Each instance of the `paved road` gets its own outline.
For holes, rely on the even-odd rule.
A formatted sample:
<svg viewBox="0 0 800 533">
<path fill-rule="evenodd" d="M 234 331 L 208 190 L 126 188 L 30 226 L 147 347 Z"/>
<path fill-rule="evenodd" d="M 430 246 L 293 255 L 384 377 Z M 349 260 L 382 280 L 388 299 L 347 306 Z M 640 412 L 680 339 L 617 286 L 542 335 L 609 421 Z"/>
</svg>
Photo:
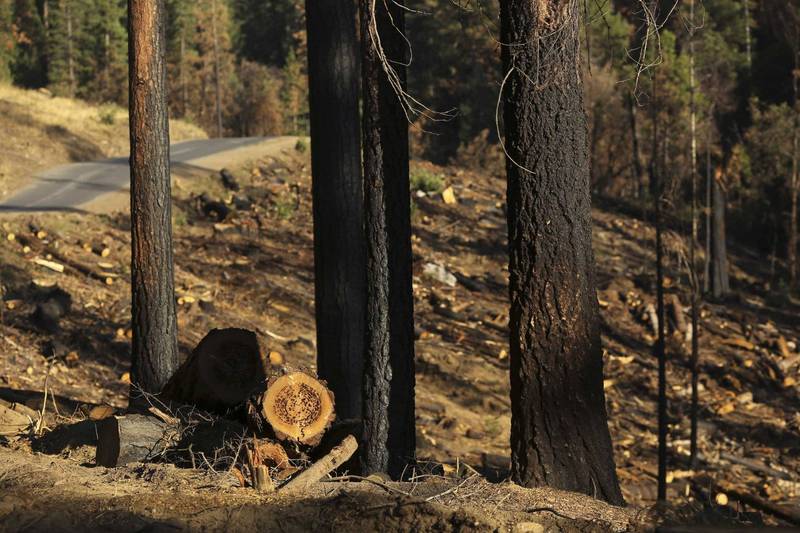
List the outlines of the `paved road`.
<svg viewBox="0 0 800 533">
<path fill-rule="evenodd" d="M 71 164 L 52 168 L 33 177 L 33 183 L 0 203 L 0 212 L 73 211 L 80 210 L 80 206 L 94 200 L 105 194 L 129 189 L 130 181 L 128 158 L 119 157 L 101 161 Z M 209 170 L 217 170 L 228 161 L 231 166 L 244 157 L 252 157 L 257 154 L 253 149 L 285 138 L 250 137 L 192 140 L 171 144 L 171 161 L 175 164 L 187 164 L 197 168 L 205 168 Z"/>
</svg>

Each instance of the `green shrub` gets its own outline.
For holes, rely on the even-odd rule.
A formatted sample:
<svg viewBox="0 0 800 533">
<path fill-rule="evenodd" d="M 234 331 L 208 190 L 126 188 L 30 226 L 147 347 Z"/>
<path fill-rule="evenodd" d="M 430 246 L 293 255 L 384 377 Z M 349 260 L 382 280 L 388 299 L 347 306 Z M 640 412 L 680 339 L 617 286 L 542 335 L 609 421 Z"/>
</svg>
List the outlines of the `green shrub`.
<svg viewBox="0 0 800 533">
<path fill-rule="evenodd" d="M 296 200 L 291 197 L 285 197 L 285 196 L 278 199 L 275 203 L 275 210 L 277 217 L 284 220 L 288 220 L 292 218 L 296 210 Z"/>
<path fill-rule="evenodd" d="M 442 191 L 444 187 L 444 178 L 441 174 L 437 174 L 425 169 L 415 169 L 411 171 L 410 182 L 412 191 L 422 191 L 426 193 L 437 193 Z"/>
<path fill-rule="evenodd" d="M 117 110 L 116 106 L 112 105 L 102 105 L 98 110 L 98 117 L 99 121 L 103 124 L 110 125 L 114 125 L 116 118 Z"/>
<path fill-rule="evenodd" d="M 305 153 L 308 147 L 306 142 L 305 140 L 301 138 L 302 139 L 298 139 L 295 145 L 295 150 L 300 153 Z"/>
</svg>

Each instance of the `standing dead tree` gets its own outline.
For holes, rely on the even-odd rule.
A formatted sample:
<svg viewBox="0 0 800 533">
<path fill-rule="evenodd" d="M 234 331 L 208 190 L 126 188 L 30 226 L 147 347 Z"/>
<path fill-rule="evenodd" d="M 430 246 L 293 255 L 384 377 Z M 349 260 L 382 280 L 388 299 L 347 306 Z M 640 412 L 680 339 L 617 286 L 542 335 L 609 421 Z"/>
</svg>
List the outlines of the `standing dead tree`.
<svg viewBox="0 0 800 533">
<path fill-rule="evenodd" d="M 664 286 L 663 210 L 664 204 L 664 188 L 663 175 L 665 150 L 665 143 L 660 130 L 659 101 L 659 72 L 656 67 L 651 74 L 651 85 L 650 106 L 652 126 L 652 144 L 650 166 L 650 186 L 653 193 L 654 209 L 655 241 L 656 262 L 655 267 L 656 281 L 657 315 L 656 341 L 653 348 L 658 361 L 657 412 L 658 427 L 657 472 L 657 500 L 666 501 L 667 453 L 667 409 L 666 386 L 666 336 Z"/>
<path fill-rule="evenodd" d="M 386 472 L 394 478 L 401 476 L 406 466 L 415 459 L 414 368 L 412 267 L 408 149 L 408 123 L 404 104 L 407 45 L 404 35 L 404 4 L 394 1 L 360 0 L 361 18 L 363 101 L 362 125 L 366 239 L 367 245 L 367 305 L 363 395 L 363 448 L 360 461 L 364 472 Z"/>
<path fill-rule="evenodd" d="M 166 81 L 164 0 L 130 0 L 128 10 L 129 34 L 129 86 L 132 256 L 131 274 L 132 296 L 132 384 L 149 393 L 159 392 L 178 366 L 177 330 L 174 288 L 171 210 L 168 115 Z"/>
<path fill-rule="evenodd" d="M 314 230 L 315 300 L 317 336 L 317 366 L 320 377 L 326 380 L 335 394 L 339 415 L 346 419 L 361 419 L 361 384 L 363 372 L 364 335 L 366 296 L 364 218 L 361 165 L 358 99 L 359 77 L 355 3 L 332 0 L 307 0 L 306 15 L 308 39 L 309 85 Z"/>
<path fill-rule="evenodd" d="M 615 470 L 605 406 L 598 306 L 595 290 L 594 261 L 591 243 L 591 220 L 586 118 L 583 107 L 583 87 L 579 72 L 579 4 L 576 0 L 558 1 L 500 0 L 502 63 L 506 74 L 501 88 L 506 152 L 510 293 L 510 367 L 512 416 L 511 439 L 513 480 L 525 486 L 545 485 L 589 494 L 617 504 L 623 501 Z"/>
<path fill-rule="evenodd" d="M 691 216 L 690 248 L 689 255 L 689 279 L 691 295 L 690 299 L 691 313 L 691 398 L 690 425 L 690 461 L 693 467 L 697 461 L 698 405 L 699 343 L 698 297 L 699 289 L 697 272 L 696 253 L 698 233 L 698 210 L 697 136 L 696 127 L 697 119 L 696 98 L 695 47 L 694 39 L 696 30 L 695 21 L 695 0 L 689 0 L 689 49 L 690 71 L 690 124 L 691 142 L 690 146 Z"/>
</svg>

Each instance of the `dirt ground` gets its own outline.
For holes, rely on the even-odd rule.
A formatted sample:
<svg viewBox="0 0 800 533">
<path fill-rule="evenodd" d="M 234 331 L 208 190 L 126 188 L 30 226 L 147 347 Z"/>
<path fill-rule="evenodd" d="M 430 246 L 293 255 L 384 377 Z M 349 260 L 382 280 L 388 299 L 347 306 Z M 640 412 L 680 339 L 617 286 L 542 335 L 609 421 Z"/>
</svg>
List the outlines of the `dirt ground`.
<svg viewBox="0 0 800 533">
<path fill-rule="evenodd" d="M 6 530 L 75 528 L 156 531 L 182 527 L 216 529 L 366 529 L 453 531 L 509 529 L 519 522 L 537 521 L 549 528 L 633 530 L 652 527 L 656 466 L 656 378 L 652 326 L 643 316 L 653 301 L 653 230 L 625 205 L 599 201 L 594 212 L 598 291 L 602 314 L 607 403 L 619 477 L 629 507 L 623 510 L 551 491 L 534 491 L 457 475 L 388 488 L 330 482 L 302 501 L 257 496 L 251 489 L 237 488 L 227 475 L 150 464 L 114 470 L 92 467 L 91 441 L 47 453 L 19 441 L 0 448 L 1 516 Z M 774 516 L 751 514 L 752 508 L 734 500 L 718 506 L 720 492 L 737 489 L 789 508 L 800 506 L 800 404 L 796 358 L 800 327 L 798 302 L 771 289 L 761 261 L 747 250 L 732 247 L 734 297 L 729 302 L 703 303 L 700 336 L 700 467 L 688 469 L 689 376 L 686 334 L 673 325 L 669 345 L 670 507 L 659 520 L 710 523 L 730 521 L 781 523 Z M 493 482 L 506 479 L 509 460 L 506 248 L 503 179 L 474 172 L 419 163 L 413 168 L 439 175 L 446 186 L 452 186 L 457 203 L 446 203 L 440 193 L 414 194 L 414 280 L 416 331 L 418 454 L 421 460 L 448 464 L 467 463 Z M 128 387 L 130 288 L 128 217 L 122 213 L 100 214 L 5 215 L 0 222 L 0 275 L 6 291 L 0 335 L 0 398 L 40 408 L 44 387 L 56 397 L 46 408 L 51 429 L 101 403 L 124 409 Z M 242 187 L 237 209 L 223 222 L 203 214 L 197 196 L 202 193 L 233 203 L 234 194 L 224 189 L 217 174 L 178 179 L 175 188 L 175 260 L 181 349 L 185 355 L 211 328 L 235 326 L 256 330 L 265 346 L 301 366 L 314 367 L 313 256 L 308 153 L 302 144 L 277 156 L 249 163 L 235 173 Z M 56 333 L 45 333 L 30 320 L 35 306 L 56 285 L 71 294 L 72 308 Z M 669 254 L 668 289 L 687 304 L 686 276 L 679 268 L 687 246 L 675 227 L 667 236 Z M 436 263 L 457 277 L 453 287 L 424 273 L 426 264 Z M 68 262 L 62 274 L 37 265 L 34 258 Z M 776 343 L 782 336 L 790 350 L 783 354 Z M 457 487 L 449 495 L 423 499 Z M 108 248 L 106 258 L 90 251 Z"/>
</svg>

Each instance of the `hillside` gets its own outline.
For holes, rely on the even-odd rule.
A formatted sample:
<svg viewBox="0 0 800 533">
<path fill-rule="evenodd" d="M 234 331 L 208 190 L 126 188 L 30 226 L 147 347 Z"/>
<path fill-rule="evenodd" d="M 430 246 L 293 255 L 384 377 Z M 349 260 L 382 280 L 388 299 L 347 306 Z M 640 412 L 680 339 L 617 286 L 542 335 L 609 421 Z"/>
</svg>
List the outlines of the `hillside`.
<svg viewBox="0 0 800 533">
<path fill-rule="evenodd" d="M 27 90 L 0 83 L 0 129 L 3 133 L 0 143 L 0 198 L 4 198 L 25 185 L 28 178 L 40 171 L 61 164 L 94 160 L 128 155 L 129 141 L 127 111 L 115 105 L 95 106 L 84 101 L 53 96 L 47 91 Z M 171 142 L 208 137 L 200 128 L 181 120 L 171 120 L 170 125 Z"/>
<path fill-rule="evenodd" d="M 700 335 L 701 466 L 694 472 L 687 466 L 689 381 L 686 333 L 679 324 L 688 319 L 685 308 L 674 307 L 669 348 L 670 450 L 669 520 L 685 522 L 761 521 L 734 500 L 743 493 L 788 509 L 800 506 L 800 395 L 799 377 L 800 305 L 768 290 L 766 265 L 742 248 L 733 247 L 735 300 L 703 304 Z M 465 461 L 493 481 L 507 476 L 509 428 L 504 180 L 479 173 L 418 163 L 414 170 L 453 186 L 457 203 L 446 203 L 438 192 L 414 195 L 414 286 L 416 319 L 418 452 L 421 459 L 455 466 Z M 71 417 L 83 417 L 94 404 L 125 407 L 130 336 L 129 235 L 126 215 L 4 215 L 0 245 L 0 272 L 6 291 L 0 335 L 0 397 L 40 408 L 43 388 L 56 397 L 58 411 L 47 405 L 52 426 Z M 313 255 L 308 154 L 304 151 L 284 150 L 281 156 L 253 162 L 235 173 L 247 198 L 235 208 L 216 174 L 175 183 L 176 280 L 181 350 L 186 354 L 211 327 L 239 326 L 256 330 L 265 345 L 296 365 L 314 367 Z M 501 525 L 542 518 L 541 506 L 571 517 L 593 518 L 599 529 L 637 529 L 641 508 L 655 502 L 656 442 L 656 365 L 652 355 L 653 329 L 645 309 L 653 302 L 653 227 L 611 205 L 597 204 L 594 213 L 598 292 L 602 313 L 607 403 L 618 471 L 626 500 L 634 506 L 624 516 L 549 492 L 511 498 L 512 490 L 493 485 L 470 485 L 434 499 L 437 519 L 453 528 L 477 523 Z M 51 460 L 32 453 L 24 441 L 0 450 L 0 483 L 19 497 L 0 511 L 13 521 L 49 513 L 42 501 L 66 499 L 57 512 L 79 524 L 82 516 L 73 503 L 138 519 L 141 526 L 167 520 L 198 526 L 223 523 L 218 513 L 201 520 L 192 493 L 204 501 L 240 505 L 257 525 L 256 497 L 231 487 L 230 475 L 189 474 L 159 467 L 107 470 L 79 467 L 94 460 L 91 442 L 60 446 L 55 469 L 28 478 L 11 474 L 12 468 L 40 472 Z M 48 333 L 32 317 L 36 306 L 56 285 L 71 295 L 72 305 L 57 334 Z M 685 275 L 678 268 L 687 243 L 673 230 L 667 237 L 669 251 L 668 290 L 687 304 Z M 366 520 L 362 501 L 343 497 L 347 503 L 331 516 L 302 524 L 331 526 L 337 515 Z M 222 223 L 202 212 L 200 193 L 229 202 L 232 212 Z M 162 486 L 177 493 L 169 507 L 152 507 L 136 493 L 158 492 Z M 130 479 L 120 500 L 111 499 L 110 480 Z M 425 267 L 433 262 L 456 277 L 436 280 Z M 34 262 L 38 258 L 66 265 L 61 274 Z M 281 512 L 298 514 L 296 504 L 270 502 Z M 395 526 L 416 527 L 397 513 Z M 365 499 L 382 510 L 388 504 Z"/>
</svg>

